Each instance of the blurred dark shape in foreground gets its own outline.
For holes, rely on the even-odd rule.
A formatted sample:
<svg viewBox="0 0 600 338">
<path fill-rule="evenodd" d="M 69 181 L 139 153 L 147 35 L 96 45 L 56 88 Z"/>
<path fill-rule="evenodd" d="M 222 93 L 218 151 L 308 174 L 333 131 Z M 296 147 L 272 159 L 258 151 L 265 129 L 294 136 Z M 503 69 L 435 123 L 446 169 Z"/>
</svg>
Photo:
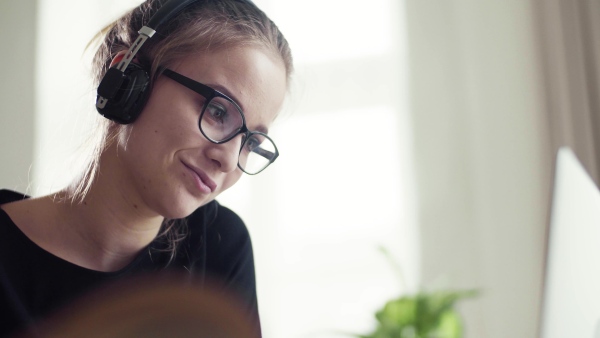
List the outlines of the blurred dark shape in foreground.
<svg viewBox="0 0 600 338">
<path fill-rule="evenodd" d="M 143 337 L 157 338 L 164 337 L 258 338 L 260 335 L 243 310 L 245 306 L 230 293 L 226 293 L 217 283 L 207 281 L 201 286 L 180 275 L 138 277 L 118 282 L 93 293 L 61 311 L 33 330 L 17 337 L 28 338 L 43 337 L 80 338 L 112 337 L 116 338 Z"/>
</svg>

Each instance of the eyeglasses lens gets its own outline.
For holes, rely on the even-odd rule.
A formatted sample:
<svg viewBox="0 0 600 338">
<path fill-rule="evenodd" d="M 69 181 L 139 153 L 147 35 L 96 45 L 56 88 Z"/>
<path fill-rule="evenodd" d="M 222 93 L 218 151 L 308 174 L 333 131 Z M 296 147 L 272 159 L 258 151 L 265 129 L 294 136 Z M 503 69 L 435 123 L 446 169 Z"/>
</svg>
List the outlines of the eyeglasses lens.
<svg viewBox="0 0 600 338">
<path fill-rule="evenodd" d="M 200 122 L 200 127 L 205 136 L 215 142 L 221 142 L 229 139 L 238 134 L 244 125 L 243 114 L 234 103 L 222 97 L 217 96 L 213 98 L 207 103 Z M 240 150 L 238 164 L 247 174 L 254 174 L 258 173 L 267 167 L 275 159 L 277 151 L 273 142 L 267 135 L 257 132 L 250 132 L 244 142 Z"/>
<path fill-rule="evenodd" d="M 243 126 L 243 121 L 242 114 L 232 102 L 222 97 L 215 97 L 207 104 L 200 122 L 201 129 L 207 137 L 217 142 L 223 141 L 237 134 Z"/>
<path fill-rule="evenodd" d="M 272 140 L 265 135 L 260 133 L 252 133 L 245 141 L 240 151 L 239 160 L 239 164 L 242 169 L 249 174 L 254 174 L 258 173 L 264 169 L 275 159 L 276 153 L 276 149 Z"/>
</svg>

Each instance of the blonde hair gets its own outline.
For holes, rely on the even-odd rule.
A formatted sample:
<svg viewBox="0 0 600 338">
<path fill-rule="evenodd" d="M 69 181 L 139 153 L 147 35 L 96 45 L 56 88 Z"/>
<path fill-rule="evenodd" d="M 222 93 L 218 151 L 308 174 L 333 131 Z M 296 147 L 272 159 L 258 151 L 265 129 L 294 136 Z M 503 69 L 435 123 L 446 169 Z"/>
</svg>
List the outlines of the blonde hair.
<svg viewBox="0 0 600 338">
<path fill-rule="evenodd" d="M 216 51 L 239 46 L 256 46 L 281 58 L 285 67 L 288 83 L 293 70 L 293 62 L 290 48 L 285 38 L 276 25 L 258 8 L 249 0 L 200 0 L 186 8 L 180 13 L 157 29 L 157 33 L 145 43 L 136 56 L 138 62 L 148 70 L 152 81 L 160 75 L 160 70 L 191 54 Z M 138 32 L 160 8 L 165 1 L 149 0 L 132 9 L 100 31 L 92 42 L 96 41 L 100 43 L 93 59 L 92 71 L 95 87 L 99 84 L 109 68 L 112 61 L 118 53 L 126 51 L 138 36 Z M 119 126 L 114 122 L 103 119 L 99 128 L 102 135 L 83 174 L 69 189 L 69 196 L 72 201 L 82 202 L 98 172 L 100 156 L 115 140 Z M 169 243 L 169 250 L 174 258 L 177 243 L 185 237 L 185 223 L 166 219 L 160 233 Z"/>
<path fill-rule="evenodd" d="M 293 61 L 288 43 L 276 25 L 262 11 L 249 1 L 245 0 L 200 0 L 187 8 L 160 28 L 156 35 L 147 41 L 137 55 L 138 59 L 149 68 L 152 77 L 156 77 L 159 66 L 168 66 L 175 61 L 193 53 L 213 51 L 236 46 L 259 46 L 280 56 L 285 66 L 288 79 L 293 70 Z M 137 31 L 153 16 L 160 7 L 160 0 L 149 0 L 127 13 L 104 29 L 101 33 L 105 38 L 94 56 L 94 78 L 97 85 L 108 69 L 112 60 L 118 53 L 128 49 L 138 35 Z"/>
</svg>

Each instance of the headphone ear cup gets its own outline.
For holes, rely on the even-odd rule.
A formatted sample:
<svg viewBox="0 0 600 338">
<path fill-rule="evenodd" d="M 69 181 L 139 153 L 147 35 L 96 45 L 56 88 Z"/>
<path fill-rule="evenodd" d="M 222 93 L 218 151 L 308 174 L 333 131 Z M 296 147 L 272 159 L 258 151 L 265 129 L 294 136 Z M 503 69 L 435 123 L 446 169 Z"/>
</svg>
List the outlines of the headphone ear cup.
<svg viewBox="0 0 600 338">
<path fill-rule="evenodd" d="M 131 62 L 123 73 L 115 68 L 111 68 L 103 78 L 98 88 L 98 97 L 103 97 L 109 100 L 103 108 L 97 107 L 98 112 L 105 117 L 120 124 L 128 124 L 134 122 L 140 114 L 144 107 L 149 95 L 150 89 L 150 77 L 147 71 L 141 66 Z"/>
</svg>

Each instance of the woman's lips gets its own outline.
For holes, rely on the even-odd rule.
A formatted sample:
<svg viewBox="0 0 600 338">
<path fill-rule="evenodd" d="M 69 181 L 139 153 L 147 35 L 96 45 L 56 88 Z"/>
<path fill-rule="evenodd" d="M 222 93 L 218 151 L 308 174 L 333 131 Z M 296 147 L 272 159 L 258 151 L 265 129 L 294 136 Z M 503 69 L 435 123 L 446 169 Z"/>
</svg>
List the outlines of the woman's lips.
<svg viewBox="0 0 600 338">
<path fill-rule="evenodd" d="M 216 183 L 206 174 L 201 170 L 186 163 L 182 162 L 184 166 L 190 170 L 193 175 L 194 180 L 196 183 L 197 188 L 201 191 L 205 193 L 211 193 L 215 191 L 217 187 Z"/>
</svg>

